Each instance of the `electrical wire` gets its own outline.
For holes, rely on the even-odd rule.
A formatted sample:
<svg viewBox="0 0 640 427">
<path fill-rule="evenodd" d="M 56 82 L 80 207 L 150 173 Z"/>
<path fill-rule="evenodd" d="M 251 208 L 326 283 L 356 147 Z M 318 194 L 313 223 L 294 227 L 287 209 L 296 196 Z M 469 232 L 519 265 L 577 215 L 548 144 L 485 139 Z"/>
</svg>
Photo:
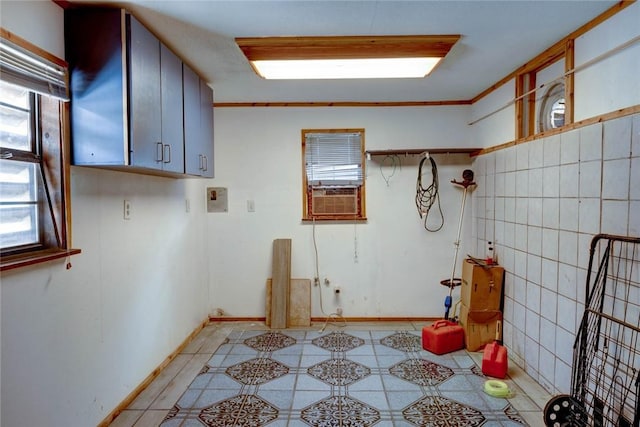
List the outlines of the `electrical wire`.
<svg viewBox="0 0 640 427">
<path fill-rule="evenodd" d="M 397 155 L 393 154 L 395 155 L 387 155 L 383 160 L 380 165 L 380 172 L 383 178 L 386 183 L 387 187 L 389 187 L 389 183 L 391 178 L 395 175 L 396 169 L 397 167 L 401 165 L 400 159 Z M 391 164 L 392 168 L 391 172 L 389 176 L 385 176 L 383 169 L 383 165 L 384 167 L 387 160 L 387 159 L 391 159 Z"/>
<path fill-rule="evenodd" d="M 322 314 L 326 317 L 325 322 L 321 329 L 319 331 L 320 333 L 324 331 L 329 323 L 331 321 L 331 324 L 341 327 L 345 327 L 347 323 L 345 318 L 337 313 L 332 313 L 328 314 L 324 311 L 322 297 L 322 291 L 321 286 L 319 282 L 320 275 L 319 274 L 319 258 L 316 238 L 315 217 L 312 223 L 312 234 L 314 250 L 315 260 L 315 270 L 316 274 L 314 280 L 314 286 L 317 286 L 318 290 L 320 310 Z M 330 319 L 342 319 L 342 324 L 335 322 Z"/>
<path fill-rule="evenodd" d="M 419 164 L 416 186 L 416 194 L 415 201 L 418 212 L 421 218 L 424 218 L 424 228 L 430 232 L 437 232 L 444 226 L 444 219 L 439 196 L 439 186 L 437 165 L 431 156 L 427 155 L 422 158 Z M 427 221 L 431 208 L 437 203 L 437 204 L 441 220 L 439 225 L 435 228 L 431 228 L 427 225 Z M 422 181 L 423 169 L 423 165 L 428 158 L 430 160 L 432 181 L 430 185 L 425 188 Z"/>
</svg>

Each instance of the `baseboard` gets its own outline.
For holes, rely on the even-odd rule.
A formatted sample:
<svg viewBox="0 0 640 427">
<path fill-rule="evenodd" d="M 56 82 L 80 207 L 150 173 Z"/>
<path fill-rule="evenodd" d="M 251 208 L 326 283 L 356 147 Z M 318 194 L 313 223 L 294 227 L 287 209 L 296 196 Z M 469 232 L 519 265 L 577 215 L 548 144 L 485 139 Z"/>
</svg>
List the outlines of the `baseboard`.
<svg viewBox="0 0 640 427">
<path fill-rule="evenodd" d="M 195 337 L 209 322 L 209 319 L 206 319 L 197 327 L 190 334 L 178 347 L 135 388 L 110 414 L 97 425 L 97 427 L 106 427 L 110 425 L 120 413 L 128 407 L 143 390 L 147 388 L 152 381 L 165 369 L 168 365 Z"/>
<path fill-rule="evenodd" d="M 267 318 L 263 317 L 242 317 L 222 316 L 209 316 L 209 322 L 235 322 L 244 321 L 265 322 Z"/>
<path fill-rule="evenodd" d="M 431 322 L 442 319 L 441 317 L 350 317 L 338 318 L 333 316 L 330 318 L 341 320 L 343 319 L 347 322 L 423 322 Z M 210 316 L 208 321 L 215 322 L 231 322 L 246 321 L 265 322 L 266 318 L 264 317 L 243 317 L 221 316 Z M 312 317 L 311 322 L 325 322 L 327 318 L 325 317 Z"/>
</svg>

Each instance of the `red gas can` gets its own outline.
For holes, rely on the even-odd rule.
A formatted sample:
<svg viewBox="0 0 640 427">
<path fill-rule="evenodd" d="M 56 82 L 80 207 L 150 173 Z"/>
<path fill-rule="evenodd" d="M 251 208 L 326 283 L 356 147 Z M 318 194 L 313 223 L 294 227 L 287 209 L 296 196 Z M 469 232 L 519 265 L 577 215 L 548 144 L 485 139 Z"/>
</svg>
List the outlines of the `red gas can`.
<svg viewBox="0 0 640 427">
<path fill-rule="evenodd" d="M 504 379 L 508 370 L 508 364 L 507 349 L 502 345 L 502 341 L 500 340 L 501 332 L 501 322 L 497 321 L 496 341 L 485 346 L 482 361 L 482 370 L 483 374 L 493 377 Z"/>
<path fill-rule="evenodd" d="M 439 355 L 463 349 L 465 345 L 464 338 L 464 331 L 462 327 L 455 322 L 444 320 L 438 320 L 431 325 L 423 327 L 422 332 L 422 343 L 423 349 Z"/>
</svg>

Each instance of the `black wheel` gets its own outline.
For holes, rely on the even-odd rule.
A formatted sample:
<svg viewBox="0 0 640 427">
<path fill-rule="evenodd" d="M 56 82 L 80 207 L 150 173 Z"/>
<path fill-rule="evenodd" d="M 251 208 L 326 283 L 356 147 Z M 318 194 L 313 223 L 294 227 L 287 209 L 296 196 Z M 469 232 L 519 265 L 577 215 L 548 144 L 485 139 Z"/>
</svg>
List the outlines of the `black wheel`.
<svg viewBox="0 0 640 427">
<path fill-rule="evenodd" d="M 564 394 L 555 396 L 546 403 L 543 413 L 545 426 L 550 427 L 572 427 L 585 425 L 586 419 L 584 411 L 581 405 L 577 402 L 569 395 Z"/>
</svg>

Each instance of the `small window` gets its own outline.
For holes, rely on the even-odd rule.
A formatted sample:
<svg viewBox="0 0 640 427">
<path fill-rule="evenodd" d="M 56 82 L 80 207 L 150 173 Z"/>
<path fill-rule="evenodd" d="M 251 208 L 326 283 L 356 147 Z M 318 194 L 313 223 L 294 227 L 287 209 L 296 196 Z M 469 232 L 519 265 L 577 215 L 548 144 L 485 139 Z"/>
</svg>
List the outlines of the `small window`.
<svg viewBox="0 0 640 427">
<path fill-rule="evenodd" d="M 364 181 L 364 129 L 352 129 L 332 130 L 302 130 L 303 187 L 303 220 L 365 220 Z"/>
<path fill-rule="evenodd" d="M 35 96 L 29 90 L 0 81 L 0 147 L 2 151 L 0 162 L 0 247 L 3 254 L 10 250 L 41 245 L 41 215 L 38 202 L 37 174 L 39 169 L 40 156 L 34 139 L 35 115 Z"/>
<path fill-rule="evenodd" d="M 541 132 L 562 127 L 565 123 L 565 85 L 562 83 L 557 83 L 549 88 L 547 92 L 543 96 L 539 115 L 539 131 Z"/>
<path fill-rule="evenodd" d="M 0 62 L 0 250 L 1 259 L 0 268 L 4 270 L 63 257 L 80 252 L 69 248 L 69 236 L 68 164 L 65 160 L 65 137 L 64 126 L 66 122 L 67 76 L 66 64 L 13 35 L 8 39 L 2 31 L 2 55 Z"/>
</svg>

